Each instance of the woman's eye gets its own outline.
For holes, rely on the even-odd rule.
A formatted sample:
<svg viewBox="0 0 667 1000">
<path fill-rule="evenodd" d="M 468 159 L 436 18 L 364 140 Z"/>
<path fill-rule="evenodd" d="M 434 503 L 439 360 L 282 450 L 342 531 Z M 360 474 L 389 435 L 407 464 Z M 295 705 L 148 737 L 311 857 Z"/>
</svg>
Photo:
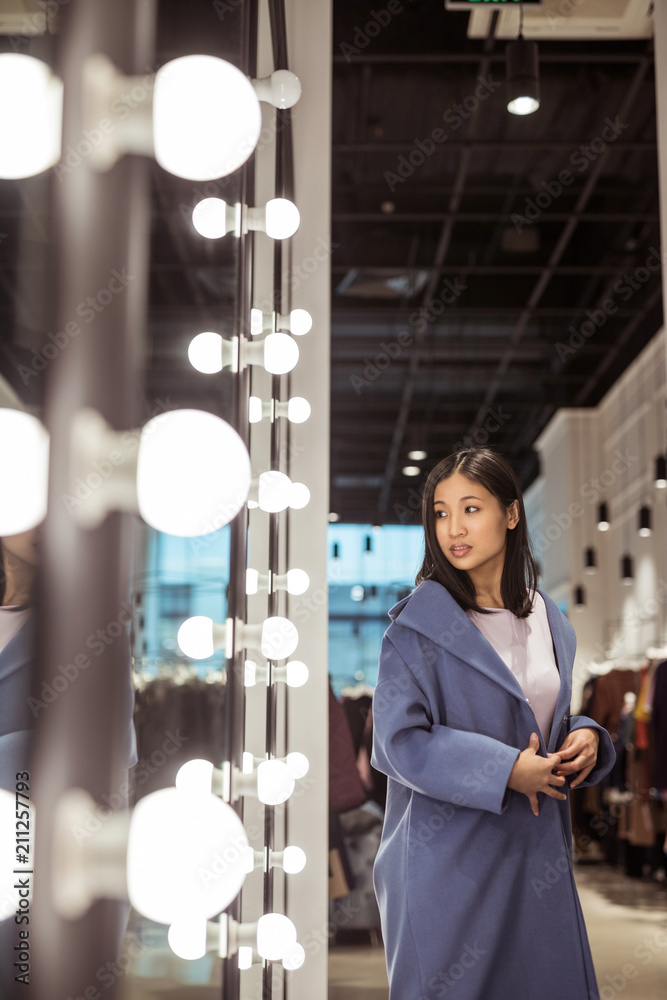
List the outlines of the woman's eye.
<svg viewBox="0 0 667 1000">
<path fill-rule="evenodd" d="M 466 508 L 466 512 L 471 511 L 476 511 L 480 509 L 474 506 L 470 505 L 467 507 Z"/>
<path fill-rule="evenodd" d="M 438 519 L 447 515 L 445 511 L 436 511 L 435 514 L 435 518 Z"/>
</svg>

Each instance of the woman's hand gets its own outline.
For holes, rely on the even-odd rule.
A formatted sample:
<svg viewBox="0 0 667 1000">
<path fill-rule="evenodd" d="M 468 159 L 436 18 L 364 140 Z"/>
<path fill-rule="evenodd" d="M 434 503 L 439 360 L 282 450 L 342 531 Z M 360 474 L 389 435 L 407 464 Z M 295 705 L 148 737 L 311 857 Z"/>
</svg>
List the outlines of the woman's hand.
<svg viewBox="0 0 667 1000">
<path fill-rule="evenodd" d="M 582 727 L 573 731 L 568 734 L 555 755 L 548 756 L 550 760 L 554 765 L 554 774 L 564 776 L 579 772 L 576 780 L 571 782 L 570 787 L 574 788 L 581 784 L 596 765 L 600 736 L 597 730 L 586 727 Z M 557 756 L 559 761 L 554 761 Z"/>
<path fill-rule="evenodd" d="M 539 747 L 539 736 L 532 732 L 528 748 L 521 752 L 515 763 L 508 780 L 507 785 L 510 789 L 520 792 L 528 797 L 533 813 L 539 815 L 537 792 L 542 792 L 553 798 L 562 800 L 566 799 L 566 795 L 558 791 L 558 786 L 562 786 L 565 782 L 565 778 L 552 772 L 555 767 L 560 764 L 560 756 L 552 753 L 547 759 L 536 754 Z"/>
</svg>

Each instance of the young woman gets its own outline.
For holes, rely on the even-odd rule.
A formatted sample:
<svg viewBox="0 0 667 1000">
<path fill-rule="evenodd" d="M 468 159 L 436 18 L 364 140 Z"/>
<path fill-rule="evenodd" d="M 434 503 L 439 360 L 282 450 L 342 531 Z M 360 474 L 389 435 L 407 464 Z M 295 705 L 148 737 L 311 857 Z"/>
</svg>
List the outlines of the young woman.
<svg viewBox="0 0 667 1000">
<path fill-rule="evenodd" d="M 599 995 L 582 914 L 573 877 L 568 789 L 598 782 L 613 766 L 614 752 L 609 734 L 589 718 L 570 715 L 571 677 L 576 641 L 573 627 L 551 599 L 537 589 L 537 571 L 531 555 L 519 482 L 505 459 L 488 448 L 453 453 L 434 467 L 425 485 L 422 509 L 426 552 L 414 592 L 389 611 L 392 621 L 384 637 L 373 704 L 374 726 L 373 765 L 388 776 L 388 796 L 382 839 L 373 871 L 380 909 L 392 1000 L 597 1000 Z"/>
</svg>

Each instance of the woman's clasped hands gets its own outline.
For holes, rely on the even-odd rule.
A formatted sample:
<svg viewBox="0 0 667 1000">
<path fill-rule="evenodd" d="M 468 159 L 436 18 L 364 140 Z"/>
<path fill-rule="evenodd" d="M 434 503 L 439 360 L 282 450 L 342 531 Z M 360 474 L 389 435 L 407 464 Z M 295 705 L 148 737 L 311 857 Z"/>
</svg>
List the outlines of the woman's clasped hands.
<svg viewBox="0 0 667 1000">
<path fill-rule="evenodd" d="M 510 774 L 507 784 L 509 788 L 526 795 L 534 815 L 539 815 L 537 793 L 542 792 L 550 797 L 561 800 L 566 799 L 566 795 L 559 790 L 565 784 L 567 775 L 577 773 L 577 777 L 570 787 L 574 788 L 586 778 L 595 765 L 599 743 L 599 735 L 595 730 L 583 727 L 569 733 L 556 753 L 551 753 L 544 757 L 538 755 L 539 745 L 539 736 L 532 732 L 528 747 L 520 753 Z"/>
</svg>

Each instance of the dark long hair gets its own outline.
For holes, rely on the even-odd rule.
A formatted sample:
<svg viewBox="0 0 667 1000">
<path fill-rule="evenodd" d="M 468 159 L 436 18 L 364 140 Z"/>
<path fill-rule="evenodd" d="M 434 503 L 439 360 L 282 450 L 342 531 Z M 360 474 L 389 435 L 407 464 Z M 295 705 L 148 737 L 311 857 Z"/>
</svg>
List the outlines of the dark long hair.
<svg viewBox="0 0 667 1000">
<path fill-rule="evenodd" d="M 529 592 L 537 589 L 537 568 L 531 551 L 521 490 L 515 473 L 505 458 L 490 448 L 481 447 L 463 450 L 452 454 L 439 462 L 431 471 L 427 479 L 422 496 L 422 520 L 425 536 L 425 554 L 423 563 L 416 578 L 416 584 L 432 579 L 444 586 L 464 611 L 471 610 L 482 613 L 493 613 L 477 605 L 474 587 L 467 572 L 452 565 L 441 550 L 436 537 L 434 510 L 434 494 L 438 484 L 458 471 L 473 482 L 481 484 L 496 498 L 503 509 L 507 509 L 516 498 L 519 508 L 519 520 L 514 529 L 507 531 L 506 552 L 501 581 L 501 595 L 504 606 L 521 619 L 531 614 L 532 602 Z"/>
</svg>

